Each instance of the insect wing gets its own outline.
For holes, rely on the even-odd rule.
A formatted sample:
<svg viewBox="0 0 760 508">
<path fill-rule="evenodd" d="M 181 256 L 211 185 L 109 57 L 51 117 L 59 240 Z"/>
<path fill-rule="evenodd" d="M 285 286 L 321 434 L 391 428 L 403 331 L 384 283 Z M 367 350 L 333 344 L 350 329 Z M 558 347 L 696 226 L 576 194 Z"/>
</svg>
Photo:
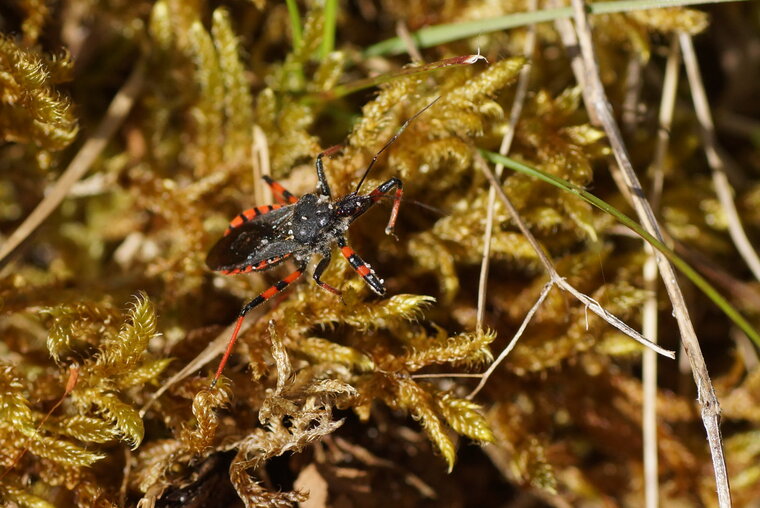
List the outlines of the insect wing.
<svg viewBox="0 0 760 508">
<path fill-rule="evenodd" d="M 207 266 L 213 270 L 234 273 L 264 269 L 281 261 L 290 255 L 298 246 L 296 242 L 287 239 L 287 233 L 284 229 L 284 225 L 292 215 L 294 206 L 287 206 L 257 217 L 236 227 L 223 237 L 212 247 L 207 256 L 206 261 Z"/>
</svg>

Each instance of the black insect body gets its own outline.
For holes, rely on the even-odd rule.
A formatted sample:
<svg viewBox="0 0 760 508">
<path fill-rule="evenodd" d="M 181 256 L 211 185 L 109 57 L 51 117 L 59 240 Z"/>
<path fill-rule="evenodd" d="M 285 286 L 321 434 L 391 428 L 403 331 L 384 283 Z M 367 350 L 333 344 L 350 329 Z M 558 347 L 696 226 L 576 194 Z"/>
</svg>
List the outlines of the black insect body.
<svg viewBox="0 0 760 508">
<path fill-rule="evenodd" d="M 337 295 L 342 294 L 339 290 L 322 281 L 321 276 L 330 263 L 332 246 L 337 242 L 342 254 L 373 291 L 380 295 L 385 293 L 383 282 L 346 242 L 345 233 L 352 222 L 382 198 L 392 198 L 394 203 L 385 233 L 392 236 L 403 192 L 401 179 L 391 178 L 367 194 L 359 194 L 360 187 L 380 154 L 393 143 L 410 122 L 432 105 L 433 101 L 401 126 L 399 130 L 375 156 L 366 169 L 355 190 L 342 198 L 333 200 L 322 162 L 323 157 L 334 153 L 338 147 L 334 147 L 318 155 L 316 161 L 318 184 L 316 192 L 298 198 L 286 190 L 283 186 L 267 177 L 263 177 L 272 190 L 278 203 L 246 210 L 232 220 L 224 235 L 211 249 L 205 261 L 209 268 L 229 275 L 269 269 L 287 259 L 292 259 L 298 268 L 252 300 L 241 309 L 231 338 L 215 375 L 212 385 L 217 382 L 230 355 L 245 316 L 251 310 L 283 290 L 302 275 L 312 256 L 318 254 L 322 257 L 314 270 L 313 278 L 319 286 Z"/>
</svg>

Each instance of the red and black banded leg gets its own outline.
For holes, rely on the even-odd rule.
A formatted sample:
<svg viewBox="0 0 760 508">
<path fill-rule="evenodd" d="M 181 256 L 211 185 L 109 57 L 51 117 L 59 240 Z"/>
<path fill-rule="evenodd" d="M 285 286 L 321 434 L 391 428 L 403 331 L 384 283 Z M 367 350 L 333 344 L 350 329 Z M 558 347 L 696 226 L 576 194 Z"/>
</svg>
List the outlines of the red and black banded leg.
<svg viewBox="0 0 760 508">
<path fill-rule="evenodd" d="M 275 204 L 273 205 L 265 205 L 252 208 L 244 211 L 234 218 L 233 218 L 224 234 L 225 236 L 231 233 L 233 229 L 238 227 L 244 223 L 254 219 L 259 216 L 281 208 L 285 205 L 281 204 Z"/>
<path fill-rule="evenodd" d="M 381 296 L 385 295 L 386 290 L 383 284 L 384 281 L 378 277 L 368 264 L 363 261 L 355 252 L 351 247 L 347 245 L 345 239 L 339 238 L 338 243 L 341 249 L 341 252 L 358 274 L 363 277 L 368 286 L 376 293 Z"/>
<path fill-rule="evenodd" d="M 330 263 L 331 258 L 331 254 L 328 250 L 323 256 L 321 260 L 316 267 L 313 274 L 313 278 L 316 283 L 321 287 L 334 294 L 340 296 L 342 295 L 342 291 L 329 285 L 321 280 L 321 276 Z"/>
<path fill-rule="evenodd" d="M 316 159 L 316 165 L 318 180 L 319 193 L 329 198 L 332 197 L 328 182 L 324 170 L 324 166 L 322 160 L 323 156 L 330 156 L 339 151 L 342 147 L 342 145 L 335 145 L 320 153 Z"/>
<path fill-rule="evenodd" d="M 241 326 L 246 314 L 251 310 L 282 291 L 291 283 L 300 277 L 305 269 L 305 265 L 300 267 L 283 279 L 279 281 L 266 290 L 243 307 L 240 312 L 236 322 L 235 327 L 224 354 L 221 360 L 211 385 L 211 388 L 215 386 L 231 354 L 239 333 Z"/>
<path fill-rule="evenodd" d="M 263 178 L 273 191 L 275 199 L 278 203 L 285 204 L 293 204 L 298 201 L 298 197 L 294 195 L 286 189 L 278 182 L 265 175 L 261 178 Z"/>
<path fill-rule="evenodd" d="M 388 224 L 385 229 L 386 234 L 395 236 L 394 230 L 403 193 L 403 185 L 401 180 L 394 177 L 385 182 L 380 185 L 369 194 L 375 203 L 376 202 L 383 197 L 388 194 L 391 190 L 396 189 L 395 196 L 393 196 L 394 202 Z"/>
</svg>

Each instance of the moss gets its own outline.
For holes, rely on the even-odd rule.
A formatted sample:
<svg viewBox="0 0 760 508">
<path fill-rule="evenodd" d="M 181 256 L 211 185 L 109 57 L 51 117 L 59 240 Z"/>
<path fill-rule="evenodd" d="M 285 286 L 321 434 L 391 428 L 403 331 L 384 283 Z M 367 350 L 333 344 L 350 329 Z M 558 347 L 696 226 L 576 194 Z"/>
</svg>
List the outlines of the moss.
<svg viewBox="0 0 760 508">
<path fill-rule="evenodd" d="M 511 353 L 474 400 L 467 397 L 481 373 L 506 346 L 547 281 L 535 253 L 501 203 L 496 202 L 484 323 L 477 327 L 478 282 L 489 203 L 487 182 L 477 168 L 477 148 L 498 151 L 522 68 L 531 65 L 528 93 L 509 156 L 587 188 L 622 209 L 627 205 L 609 176 L 610 147 L 587 114 L 559 36 L 548 22 L 538 26 L 536 52 L 522 57 L 525 27 L 421 49 L 425 65 L 403 57 L 363 56 L 362 49 L 395 35 L 394 27 L 404 20 L 409 30 L 525 11 L 525 2 L 388 1 L 341 6 L 335 19 L 316 2 L 302 3 L 296 30 L 284 2 L 225 2 L 226 8 L 179 0 L 94 2 L 25 0 L 0 9 L 6 33 L 0 36 L 0 234 L 6 239 L 35 208 L 103 116 L 108 103 L 138 60 L 147 70 L 136 104 L 84 179 L 69 188 L 67 199 L 5 263 L 0 275 L 0 454 L 2 503 L 23 506 L 136 506 L 225 502 L 257 506 L 290 506 L 325 485 L 328 503 L 368 506 L 399 504 L 503 505 L 517 492 L 556 505 L 640 504 L 642 487 L 640 347 L 558 291 L 551 292 Z M 608 14 L 592 17 L 602 75 L 616 111 L 625 113 L 628 146 L 648 190 L 654 184 L 645 170 L 653 156 L 666 41 L 676 30 L 696 34 L 720 78 L 707 85 L 715 106 L 727 110 L 717 132 L 739 164 L 737 198 L 753 242 L 758 232 L 757 96 L 751 56 L 740 49 L 757 43 L 757 5 L 715 5 L 709 10 L 671 9 Z M 239 307 L 287 273 L 287 267 L 252 275 L 224 276 L 206 269 L 205 255 L 233 218 L 268 190 L 256 174 L 269 174 L 298 195 L 315 187 L 314 157 L 337 142 L 343 146 L 324 162 L 334 196 L 351 192 L 374 155 L 436 96 L 441 98 L 411 122 L 379 158 L 362 191 L 396 175 L 405 183 L 396 239 L 383 234 L 389 207 L 383 202 L 350 228 L 349 243 L 384 278 L 389 294 L 377 298 L 337 252 L 323 279 L 344 294 L 340 298 L 304 280 L 249 315 L 230 363 L 215 388 L 208 384 Z M 502 187 L 566 280 L 635 327 L 648 292 L 641 273 L 646 256 L 641 241 L 622 234 L 612 221 L 576 197 L 524 175 L 505 173 Z M 732 243 L 710 182 L 690 106 L 677 104 L 666 162 L 661 217 L 678 249 L 754 321 L 760 314 L 760 297 Z M 697 292 L 692 293 L 694 320 L 724 406 L 727 459 L 737 503 L 758 502 L 758 371 L 723 317 Z M 665 504 L 714 504 L 709 458 L 694 394 L 673 363 L 660 362 L 658 425 L 661 495 Z M 660 295 L 660 338 L 666 347 L 678 349 L 669 303 Z M 631 62 L 642 66 L 636 111 L 624 111 Z M 490 63 L 445 60 L 480 51 Z M 337 22 L 334 48 L 323 47 L 324 30 Z M 301 33 L 296 49 L 285 34 Z"/>
</svg>

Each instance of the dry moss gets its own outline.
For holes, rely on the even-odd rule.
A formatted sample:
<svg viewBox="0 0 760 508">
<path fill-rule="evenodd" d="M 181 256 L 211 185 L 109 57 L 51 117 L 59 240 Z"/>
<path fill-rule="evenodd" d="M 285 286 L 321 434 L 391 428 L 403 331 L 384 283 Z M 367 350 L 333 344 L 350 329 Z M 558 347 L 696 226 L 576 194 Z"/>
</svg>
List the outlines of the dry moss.
<svg viewBox="0 0 760 508">
<path fill-rule="evenodd" d="M 498 150 L 518 74 L 528 60 L 519 56 L 526 29 L 487 34 L 422 51 L 427 62 L 482 50 L 491 62 L 396 77 L 366 92 L 331 94 L 336 86 L 401 69 L 406 57 L 362 57 L 361 49 L 394 35 L 393 27 L 402 19 L 411 28 L 523 12 L 526 2 L 385 1 L 340 8 L 335 50 L 321 56 L 325 14 L 317 1 L 301 4 L 301 42 L 293 49 L 287 6 L 278 2 L 231 3 L 216 9 L 200 1 L 110 2 L 24 0 L 0 9 L 0 169 L 0 234 L 7 237 L 32 210 L 102 116 L 108 102 L 138 59 L 149 69 L 133 111 L 84 181 L 0 271 L 0 328 L 3 338 L 0 372 L 0 495 L 4 504 L 21 506 L 136 506 L 290 506 L 321 490 L 330 505 L 404 505 L 502 505 L 521 495 L 552 505 L 594 506 L 601 502 L 638 505 L 642 497 L 640 348 L 577 303 L 552 291 L 518 345 L 475 400 L 466 398 L 476 380 L 429 375 L 481 373 L 508 341 L 547 281 L 536 256 L 502 205 L 496 204 L 485 330 L 475 329 L 478 276 L 488 202 L 488 184 L 473 162 L 476 148 Z M 323 279 L 343 291 L 342 300 L 304 280 L 253 313 L 221 382 L 209 389 L 211 363 L 174 382 L 143 415 L 140 411 L 160 385 L 194 359 L 233 320 L 241 305 L 273 283 L 285 270 L 226 278 L 205 268 L 205 253 L 238 212 L 258 204 L 252 197 L 264 184 L 253 173 L 264 169 L 297 194 L 313 189 L 315 154 L 338 142 L 344 149 L 324 163 L 335 196 L 350 192 L 369 161 L 403 123 L 439 95 L 442 99 L 413 122 L 378 161 L 363 189 L 396 175 L 404 181 L 405 199 L 397 228 L 399 240 L 383 235 L 388 206 L 380 205 L 351 228 L 350 243 L 387 280 L 388 297 L 376 298 L 337 254 Z M 757 95 L 749 75 L 756 58 L 740 49 L 757 43 L 757 5 L 720 5 L 707 14 L 687 9 L 639 11 L 593 17 L 601 67 L 615 110 L 621 112 L 632 59 L 645 67 L 637 81 L 641 94 L 627 140 L 639 169 L 651 163 L 667 36 L 677 31 L 708 32 L 696 40 L 716 62 L 728 62 L 710 95 L 727 105 L 720 133 L 738 162 L 738 199 L 751 235 L 758 233 Z M 507 174 L 502 187 L 569 282 L 635 326 L 644 300 L 643 247 L 578 198 L 523 175 Z M 607 174 L 609 150 L 602 133 L 591 125 L 556 32 L 550 24 L 540 25 L 528 95 L 510 156 L 588 188 L 623 209 L 625 205 Z M 677 108 L 666 169 L 661 218 L 682 252 L 756 322 L 760 311 L 760 294 L 733 247 L 708 179 L 691 111 L 685 104 Z M 695 322 L 724 406 L 727 459 L 737 505 L 758 500 L 758 367 L 730 338 L 730 325 L 697 293 L 692 294 Z M 709 458 L 693 390 L 671 362 L 661 362 L 658 423 L 661 499 L 668 504 L 714 504 Z M 676 349 L 677 333 L 667 300 L 660 298 L 661 341 Z M 726 23 L 735 28 L 730 35 L 715 36 Z M 254 154 L 268 153 L 261 166 Z"/>
</svg>

